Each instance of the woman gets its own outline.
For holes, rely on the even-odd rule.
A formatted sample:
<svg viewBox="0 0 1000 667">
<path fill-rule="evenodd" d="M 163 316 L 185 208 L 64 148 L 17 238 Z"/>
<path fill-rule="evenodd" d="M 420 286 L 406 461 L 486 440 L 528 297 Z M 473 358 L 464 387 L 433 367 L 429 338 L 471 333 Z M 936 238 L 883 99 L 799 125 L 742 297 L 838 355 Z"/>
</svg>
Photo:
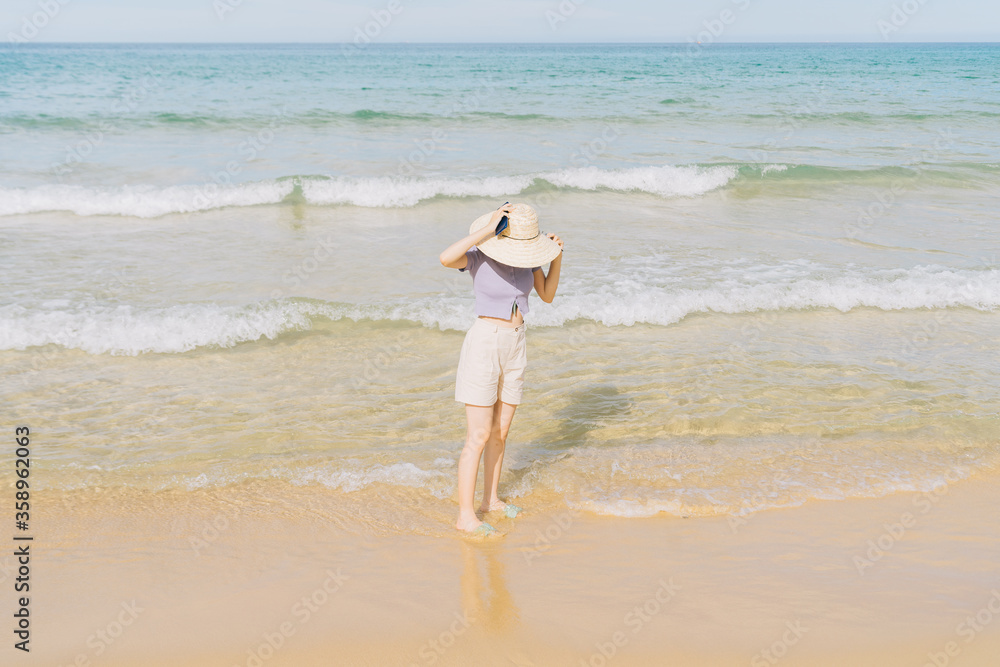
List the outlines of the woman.
<svg viewBox="0 0 1000 667">
<path fill-rule="evenodd" d="M 497 531 L 477 517 L 473 506 L 480 459 L 485 454 L 484 489 L 480 512 L 504 511 L 511 518 L 521 510 L 498 499 L 497 491 L 507 434 L 517 405 L 521 402 L 526 358 L 525 326 L 522 314 L 528 312 L 527 296 L 533 286 L 544 302 L 552 303 L 558 285 L 563 243 L 556 234 L 540 234 L 536 212 L 528 205 L 507 203 L 495 212 L 485 214 L 472 223 L 469 235 L 441 252 L 440 261 L 445 267 L 468 271 L 473 277 L 477 319 L 467 333 L 461 351 L 456 379 L 455 400 L 466 404 L 467 436 L 458 467 L 459 514 L 456 529 L 487 534 Z M 540 268 L 550 261 L 548 276 Z"/>
</svg>

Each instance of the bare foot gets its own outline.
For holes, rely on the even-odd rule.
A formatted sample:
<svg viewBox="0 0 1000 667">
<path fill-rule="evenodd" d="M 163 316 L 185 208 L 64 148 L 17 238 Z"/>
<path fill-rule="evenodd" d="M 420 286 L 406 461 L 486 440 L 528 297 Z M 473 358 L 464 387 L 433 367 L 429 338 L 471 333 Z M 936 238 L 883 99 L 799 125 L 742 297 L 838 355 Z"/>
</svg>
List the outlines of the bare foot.
<svg viewBox="0 0 1000 667">
<path fill-rule="evenodd" d="M 496 499 L 492 504 L 487 507 L 483 506 L 480 509 L 483 514 L 495 511 L 503 511 L 508 518 L 515 518 L 522 512 L 522 508 Z"/>
<path fill-rule="evenodd" d="M 498 500 L 493 502 L 490 506 L 481 505 L 479 509 L 481 513 L 485 513 L 495 511 L 501 511 L 505 509 L 507 504 L 502 501 Z"/>
<path fill-rule="evenodd" d="M 464 520 L 460 518 L 456 523 L 455 527 L 459 530 L 469 532 L 476 530 L 480 526 L 485 522 L 483 522 L 474 517 L 473 518 Z"/>
</svg>

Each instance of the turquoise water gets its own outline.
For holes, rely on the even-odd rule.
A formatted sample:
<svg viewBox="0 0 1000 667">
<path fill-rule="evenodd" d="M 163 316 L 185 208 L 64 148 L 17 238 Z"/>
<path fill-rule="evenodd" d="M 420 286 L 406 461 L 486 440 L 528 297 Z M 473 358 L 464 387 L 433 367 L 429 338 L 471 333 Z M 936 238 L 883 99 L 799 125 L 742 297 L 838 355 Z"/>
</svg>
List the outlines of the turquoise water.
<svg viewBox="0 0 1000 667">
<path fill-rule="evenodd" d="M 1000 46 L 971 44 L 917 45 L 572 45 L 375 45 L 346 56 L 339 46 L 11 45 L 0 47 L 0 350 L 3 401 L 70 443 L 43 459 L 53 485 L 74 488 L 97 474 L 104 484 L 197 489 L 271 478 L 388 495 L 393 511 L 450 499 L 465 417 L 451 396 L 461 336 L 473 317 L 469 276 L 441 268 L 436 258 L 478 215 L 509 199 L 535 205 L 544 231 L 557 231 L 567 244 L 559 292 L 552 305 L 531 296 L 529 381 L 504 484 L 528 503 L 553 502 L 613 514 L 746 512 L 798 502 L 927 488 L 950 473 L 967 476 L 997 468 L 1000 387 L 995 345 L 1000 301 L 1000 132 Z"/>
<path fill-rule="evenodd" d="M 612 169 L 690 165 L 784 164 L 832 168 L 805 178 L 856 180 L 879 175 L 878 168 L 949 165 L 934 177 L 996 181 L 1000 153 L 999 47 L 971 45 L 720 45 L 693 52 L 686 46 L 453 46 L 381 45 L 345 57 L 338 46 L 6 46 L 0 50 L 3 186 L 31 187 L 56 182 L 88 187 L 194 185 L 209 182 L 233 160 L 241 170 L 220 180 L 248 183 L 295 176 L 362 179 L 389 174 L 410 175 L 431 181 L 425 193 L 405 199 L 404 204 L 446 190 L 439 178 L 508 178 L 583 166 Z M 392 189 L 366 202 L 371 205 L 398 203 Z M 43 198 L 32 205 L 4 206 L 5 213 L 53 205 Z M 956 137 L 939 150 L 933 145 L 949 127 Z M 107 212 L 129 212 L 125 206 L 107 205 Z M 625 177 L 618 187 L 644 186 Z M 467 189 L 492 196 L 494 192 L 480 186 Z"/>
</svg>

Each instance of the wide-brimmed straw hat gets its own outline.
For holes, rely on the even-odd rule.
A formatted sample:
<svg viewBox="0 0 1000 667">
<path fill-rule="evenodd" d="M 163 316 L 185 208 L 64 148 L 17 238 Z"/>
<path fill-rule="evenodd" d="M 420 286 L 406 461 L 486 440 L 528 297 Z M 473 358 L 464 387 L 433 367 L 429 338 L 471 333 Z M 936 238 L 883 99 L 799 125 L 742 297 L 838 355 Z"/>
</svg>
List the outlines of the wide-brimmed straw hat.
<svg viewBox="0 0 1000 667">
<path fill-rule="evenodd" d="M 496 261 L 510 266 L 531 268 L 546 265 L 562 252 L 559 245 L 539 230 L 537 214 L 531 206 L 519 203 L 510 207 L 508 227 L 498 236 L 493 236 L 476 245 L 482 252 Z M 491 222 L 492 211 L 477 218 L 470 227 L 470 233 L 483 229 Z"/>
</svg>

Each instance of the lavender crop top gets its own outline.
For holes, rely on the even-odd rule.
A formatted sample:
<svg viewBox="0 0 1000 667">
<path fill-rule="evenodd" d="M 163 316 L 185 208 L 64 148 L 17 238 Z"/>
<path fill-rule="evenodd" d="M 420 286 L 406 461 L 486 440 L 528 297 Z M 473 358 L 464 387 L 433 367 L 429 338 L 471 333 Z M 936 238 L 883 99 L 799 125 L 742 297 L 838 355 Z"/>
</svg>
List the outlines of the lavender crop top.
<svg viewBox="0 0 1000 667">
<path fill-rule="evenodd" d="M 514 303 L 524 313 L 529 312 L 527 297 L 534 285 L 533 272 L 542 267 L 526 268 L 513 267 L 498 262 L 481 252 L 475 245 L 466 252 L 467 266 L 458 271 L 468 270 L 472 276 L 475 296 L 475 314 L 506 319 L 510 319 Z"/>
</svg>

